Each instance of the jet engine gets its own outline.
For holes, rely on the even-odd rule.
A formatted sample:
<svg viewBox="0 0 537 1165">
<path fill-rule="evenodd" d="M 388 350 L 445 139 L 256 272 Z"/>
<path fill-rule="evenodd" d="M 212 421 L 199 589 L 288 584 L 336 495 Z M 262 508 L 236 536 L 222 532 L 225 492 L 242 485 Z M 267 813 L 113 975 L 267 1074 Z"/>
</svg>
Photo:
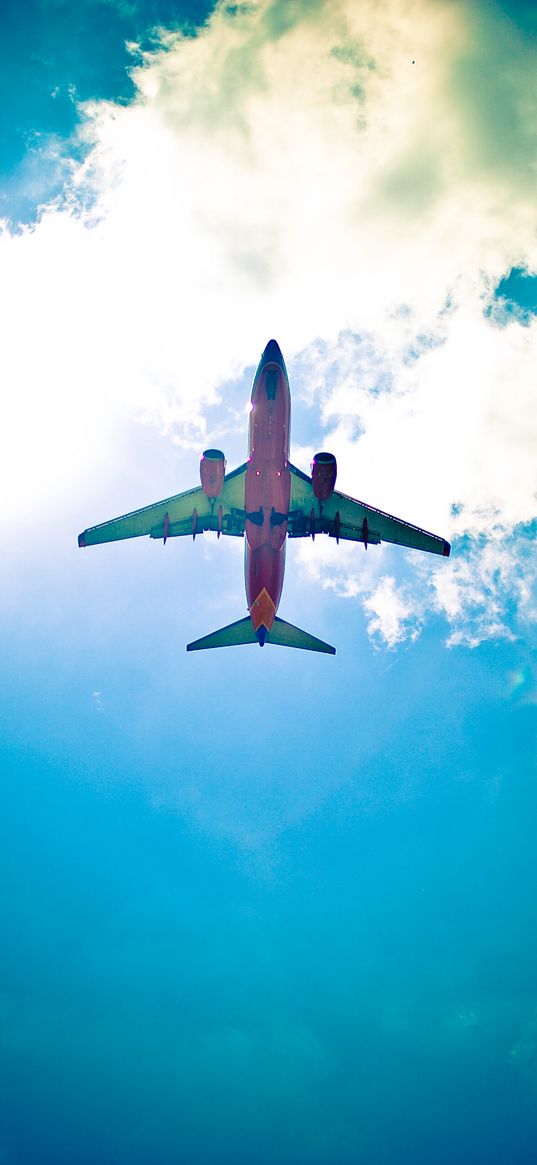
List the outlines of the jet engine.
<svg viewBox="0 0 537 1165">
<path fill-rule="evenodd" d="M 334 455 L 326 452 L 320 452 L 314 456 L 312 464 L 312 477 L 313 491 L 317 500 L 323 502 L 328 500 L 332 494 L 335 486 L 337 471 L 337 463 Z"/>
<path fill-rule="evenodd" d="M 205 495 L 211 499 L 215 499 L 221 494 L 223 486 L 226 462 L 222 451 L 215 449 L 209 449 L 204 451 L 200 461 L 200 475 L 202 488 Z"/>
</svg>

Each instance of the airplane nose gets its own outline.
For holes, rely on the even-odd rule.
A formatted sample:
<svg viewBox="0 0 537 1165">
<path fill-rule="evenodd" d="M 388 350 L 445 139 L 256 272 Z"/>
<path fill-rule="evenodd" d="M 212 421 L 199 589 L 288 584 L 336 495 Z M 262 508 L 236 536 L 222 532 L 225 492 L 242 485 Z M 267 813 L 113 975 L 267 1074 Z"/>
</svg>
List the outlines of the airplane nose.
<svg viewBox="0 0 537 1165">
<path fill-rule="evenodd" d="M 283 357 L 279 346 L 275 339 L 271 339 L 266 346 L 262 356 L 262 363 L 274 363 L 283 368 L 284 364 Z"/>
<path fill-rule="evenodd" d="M 272 359 L 276 356 L 281 356 L 281 352 L 278 344 L 275 339 L 270 339 L 266 346 L 263 354 L 267 361 Z"/>
</svg>

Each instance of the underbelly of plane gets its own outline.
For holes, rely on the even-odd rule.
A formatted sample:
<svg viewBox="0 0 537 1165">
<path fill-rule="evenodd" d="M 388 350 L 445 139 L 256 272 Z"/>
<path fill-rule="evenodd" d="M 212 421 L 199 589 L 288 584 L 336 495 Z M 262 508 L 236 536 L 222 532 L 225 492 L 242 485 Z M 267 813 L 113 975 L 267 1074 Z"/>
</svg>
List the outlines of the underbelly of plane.
<svg viewBox="0 0 537 1165">
<path fill-rule="evenodd" d="M 288 457 L 289 443 L 290 395 L 286 375 L 280 367 L 269 363 L 256 379 L 252 394 L 252 410 L 250 420 L 250 454 L 245 477 L 246 547 L 245 580 L 248 606 L 255 630 L 262 624 L 269 630 L 272 625 L 282 592 L 285 562 L 285 544 L 287 536 L 291 481 Z"/>
<path fill-rule="evenodd" d="M 246 563 L 245 576 L 247 601 L 255 630 L 262 623 L 267 629 L 271 627 L 280 601 L 283 584 L 285 561 L 285 541 L 278 549 L 266 544 L 253 550 L 246 544 Z"/>
</svg>

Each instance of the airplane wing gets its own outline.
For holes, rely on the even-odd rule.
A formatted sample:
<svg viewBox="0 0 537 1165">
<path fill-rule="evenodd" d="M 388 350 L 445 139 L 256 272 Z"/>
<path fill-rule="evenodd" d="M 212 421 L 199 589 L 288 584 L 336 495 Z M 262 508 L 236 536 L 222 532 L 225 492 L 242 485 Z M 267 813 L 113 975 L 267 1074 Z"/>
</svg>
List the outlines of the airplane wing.
<svg viewBox="0 0 537 1165">
<path fill-rule="evenodd" d="M 366 546 L 384 541 L 445 556 L 450 555 L 450 544 L 442 538 L 335 490 L 327 501 L 320 503 L 315 497 L 311 478 L 291 464 L 291 494 L 288 532 L 290 537 L 313 536 L 317 533 L 326 533 L 335 538 L 362 542 Z"/>
<path fill-rule="evenodd" d="M 225 476 L 221 495 L 215 499 L 208 498 L 200 486 L 85 530 L 78 536 L 78 546 L 82 547 L 145 535 L 156 539 L 201 533 L 205 530 L 213 530 L 226 535 L 242 536 L 245 528 L 244 493 L 244 479 L 246 471 L 245 463 Z"/>
</svg>

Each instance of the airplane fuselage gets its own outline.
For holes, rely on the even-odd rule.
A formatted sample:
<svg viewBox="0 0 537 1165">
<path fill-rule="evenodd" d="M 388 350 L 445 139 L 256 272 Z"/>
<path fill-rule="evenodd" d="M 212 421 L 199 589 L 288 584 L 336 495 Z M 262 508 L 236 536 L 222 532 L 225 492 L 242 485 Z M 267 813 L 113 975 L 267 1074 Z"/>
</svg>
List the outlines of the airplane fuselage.
<svg viewBox="0 0 537 1165">
<path fill-rule="evenodd" d="M 245 579 L 247 602 L 254 630 L 259 641 L 263 642 L 274 621 L 283 586 L 291 481 L 289 462 L 290 424 L 290 389 L 284 361 L 278 344 L 272 339 L 265 349 L 255 376 L 252 390 L 249 432 L 249 453 L 245 482 L 246 537 L 245 562 Z"/>
</svg>

